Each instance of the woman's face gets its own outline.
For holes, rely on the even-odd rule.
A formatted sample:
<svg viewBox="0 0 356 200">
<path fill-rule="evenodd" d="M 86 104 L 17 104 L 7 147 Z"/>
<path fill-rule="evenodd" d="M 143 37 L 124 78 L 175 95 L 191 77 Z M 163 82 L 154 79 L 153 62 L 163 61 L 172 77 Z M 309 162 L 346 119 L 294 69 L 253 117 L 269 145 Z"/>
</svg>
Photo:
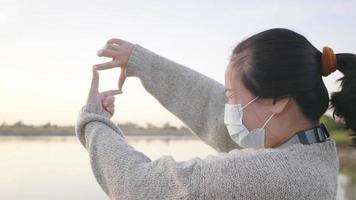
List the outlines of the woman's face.
<svg viewBox="0 0 356 200">
<path fill-rule="evenodd" d="M 231 60 L 226 69 L 225 74 L 225 90 L 226 90 L 225 94 L 228 98 L 228 104 L 240 104 L 243 106 L 255 98 L 251 92 L 244 86 L 241 80 L 239 67 L 238 65 L 234 66 L 235 62 Z M 266 105 L 265 106 L 265 101 L 260 98 L 250 104 L 245 108 L 243 110 L 243 124 L 250 130 L 261 127 L 271 114 Z M 228 96 L 232 94 L 229 98 Z"/>
</svg>

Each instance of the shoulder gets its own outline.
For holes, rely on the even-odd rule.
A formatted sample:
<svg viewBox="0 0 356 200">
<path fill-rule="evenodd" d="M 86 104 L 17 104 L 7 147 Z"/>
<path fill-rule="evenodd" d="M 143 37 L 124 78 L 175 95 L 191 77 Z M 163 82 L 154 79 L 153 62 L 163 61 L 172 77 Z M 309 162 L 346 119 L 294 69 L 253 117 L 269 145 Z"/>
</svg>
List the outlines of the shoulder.
<svg viewBox="0 0 356 200">
<path fill-rule="evenodd" d="M 318 146 L 310 148 L 301 144 L 284 149 L 262 149 L 258 150 L 248 149 L 234 149 L 227 153 L 220 153 L 216 155 L 209 155 L 200 162 L 201 171 L 200 182 L 201 187 L 205 186 L 218 194 L 219 192 L 219 187 L 210 186 L 212 183 L 225 187 L 226 192 L 236 195 L 250 195 L 252 199 L 257 193 L 262 193 L 264 197 L 277 198 L 283 197 L 288 198 L 292 196 L 297 198 L 301 196 L 300 192 L 304 191 L 306 196 L 311 195 L 317 195 L 321 193 L 327 193 L 332 194 L 335 189 L 335 175 L 338 171 L 324 163 L 318 162 L 324 158 L 318 160 L 310 159 L 321 155 L 318 151 L 324 148 Z M 331 161 L 325 156 L 325 162 Z M 323 175 L 327 171 L 332 174 L 327 175 Z M 328 187 L 325 187 L 325 182 L 328 182 Z M 310 156 L 304 156 L 309 153 L 313 154 Z"/>
</svg>

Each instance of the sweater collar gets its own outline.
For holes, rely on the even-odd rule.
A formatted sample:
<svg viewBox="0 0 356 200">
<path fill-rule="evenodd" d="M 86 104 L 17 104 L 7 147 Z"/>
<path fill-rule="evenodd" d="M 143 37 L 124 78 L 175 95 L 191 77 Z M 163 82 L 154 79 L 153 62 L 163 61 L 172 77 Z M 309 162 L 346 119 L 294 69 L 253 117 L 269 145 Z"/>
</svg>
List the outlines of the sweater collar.
<svg viewBox="0 0 356 200">
<path fill-rule="evenodd" d="M 282 149 L 287 147 L 293 144 L 297 144 L 298 143 L 302 144 L 309 145 L 316 143 L 323 143 L 330 140 L 329 139 L 330 135 L 328 131 L 323 123 L 320 124 L 310 129 L 300 131 L 295 134 L 294 136 L 289 139 L 284 143 L 277 147 L 275 148 L 278 149 Z"/>
</svg>

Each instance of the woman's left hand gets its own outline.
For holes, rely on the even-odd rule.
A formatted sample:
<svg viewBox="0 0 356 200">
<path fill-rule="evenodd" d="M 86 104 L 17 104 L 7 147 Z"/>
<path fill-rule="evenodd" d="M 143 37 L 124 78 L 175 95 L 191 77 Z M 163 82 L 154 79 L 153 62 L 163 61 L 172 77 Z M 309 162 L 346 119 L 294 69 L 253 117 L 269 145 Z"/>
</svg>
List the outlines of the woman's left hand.
<svg viewBox="0 0 356 200">
<path fill-rule="evenodd" d="M 96 104 L 100 105 L 103 109 L 110 113 L 110 117 L 112 117 L 114 113 L 114 103 L 115 99 L 114 95 L 120 94 L 123 93 L 119 90 L 110 90 L 103 92 L 99 92 L 99 75 L 98 71 L 94 68 L 92 70 L 92 80 L 90 89 L 87 100 L 87 104 L 91 103 L 92 104 Z"/>
</svg>

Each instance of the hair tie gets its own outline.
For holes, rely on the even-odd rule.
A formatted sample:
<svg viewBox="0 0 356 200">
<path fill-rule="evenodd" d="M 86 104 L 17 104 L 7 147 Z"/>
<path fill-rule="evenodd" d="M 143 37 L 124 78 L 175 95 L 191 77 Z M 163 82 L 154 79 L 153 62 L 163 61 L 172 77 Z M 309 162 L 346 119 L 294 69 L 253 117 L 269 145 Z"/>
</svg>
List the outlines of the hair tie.
<svg viewBox="0 0 356 200">
<path fill-rule="evenodd" d="M 327 47 L 323 47 L 322 60 L 322 74 L 323 76 L 327 76 L 333 72 L 337 69 L 337 65 L 336 56 L 331 48 Z"/>
</svg>

